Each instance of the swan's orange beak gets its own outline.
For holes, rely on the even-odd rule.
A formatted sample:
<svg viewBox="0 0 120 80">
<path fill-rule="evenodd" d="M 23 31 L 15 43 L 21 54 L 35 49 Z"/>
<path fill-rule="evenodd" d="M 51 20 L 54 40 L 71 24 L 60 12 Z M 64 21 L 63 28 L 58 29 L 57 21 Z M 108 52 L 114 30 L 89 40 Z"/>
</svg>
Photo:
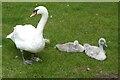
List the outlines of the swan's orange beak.
<svg viewBox="0 0 120 80">
<path fill-rule="evenodd" d="M 38 13 L 34 12 L 33 12 L 30 17 L 32 17 L 36 15 Z"/>
</svg>

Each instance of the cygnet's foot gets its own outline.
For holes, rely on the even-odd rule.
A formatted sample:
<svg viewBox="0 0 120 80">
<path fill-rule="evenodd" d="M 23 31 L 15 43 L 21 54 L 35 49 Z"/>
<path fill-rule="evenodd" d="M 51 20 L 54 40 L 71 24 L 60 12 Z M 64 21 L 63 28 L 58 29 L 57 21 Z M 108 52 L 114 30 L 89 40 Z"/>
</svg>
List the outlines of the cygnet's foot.
<svg viewBox="0 0 120 80">
<path fill-rule="evenodd" d="M 38 63 L 38 61 L 43 62 L 41 61 L 43 60 L 38 57 L 33 57 L 31 58 L 33 61 L 37 61 Z"/>
<path fill-rule="evenodd" d="M 32 63 L 32 61 L 30 60 L 26 60 L 25 59 L 24 64 L 28 64 L 31 65 Z"/>
</svg>

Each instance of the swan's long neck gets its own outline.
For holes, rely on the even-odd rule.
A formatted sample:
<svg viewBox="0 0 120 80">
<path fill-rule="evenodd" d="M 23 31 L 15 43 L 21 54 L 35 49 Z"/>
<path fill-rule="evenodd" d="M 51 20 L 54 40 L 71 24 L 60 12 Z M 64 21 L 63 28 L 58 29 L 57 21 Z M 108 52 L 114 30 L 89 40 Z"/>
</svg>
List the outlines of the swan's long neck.
<svg viewBox="0 0 120 80">
<path fill-rule="evenodd" d="M 37 29 L 38 35 L 43 35 L 43 30 L 48 18 L 48 12 L 47 12 L 43 14 L 42 13 L 42 17 L 37 26 Z"/>
</svg>

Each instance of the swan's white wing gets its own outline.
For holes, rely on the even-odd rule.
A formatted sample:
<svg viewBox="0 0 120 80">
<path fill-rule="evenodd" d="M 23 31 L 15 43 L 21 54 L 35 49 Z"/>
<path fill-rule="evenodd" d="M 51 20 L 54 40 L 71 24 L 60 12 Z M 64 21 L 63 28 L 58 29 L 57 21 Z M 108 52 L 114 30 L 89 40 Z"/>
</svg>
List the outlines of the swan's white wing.
<svg viewBox="0 0 120 80">
<path fill-rule="evenodd" d="M 30 25 L 23 25 L 25 26 L 20 25 L 16 25 L 16 27 L 14 27 L 14 29 L 13 34 L 15 39 L 24 41 L 27 40 L 31 40 L 35 34 L 36 32 L 36 30 L 34 26 Z"/>
<path fill-rule="evenodd" d="M 14 31 L 6 37 L 12 39 L 14 43 L 15 43 L 17 48 L 20 49 L 28 51 L 34 51 L 32 52 L 39 51 L 37 49 L 41 50 L 39 48 L 40 46 L 44 46 L 44 41 L 43 43 L 41 37 L 37 38 L 36 37 L 36 29 L 31 25 L 23 25 L 25 26 L 20 25 L 16 25 L 16 27 L 14 27 Z"/>
<path fill-rule="evenodd" d="M 20 25 L 16 25 L 14 28 L 14 31 L 8 35 L 7 36 L 6 38 L 9 38 L 13 40 L 14 43 L 15 41 L 15 39 L 24 41 L 31 38 L 31 36 L 33 36 L 36 30 L 34 27 L 35 26 L 29 25 L 23 25 L 25 26 Z"/>
</svg>

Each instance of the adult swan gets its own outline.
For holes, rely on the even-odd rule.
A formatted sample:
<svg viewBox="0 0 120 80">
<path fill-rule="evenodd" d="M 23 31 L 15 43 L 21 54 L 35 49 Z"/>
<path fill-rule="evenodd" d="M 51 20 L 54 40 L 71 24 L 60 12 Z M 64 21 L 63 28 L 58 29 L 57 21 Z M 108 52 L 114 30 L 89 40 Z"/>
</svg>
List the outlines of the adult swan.
<svg viewBox="0 0 120 80">
<path fill-rule="evenodd" d="M 43 49 L 45 45 L 45 39 L 43 37 L 43 30 L 48 18 L 48 13 L 47 9 L 43 6 L 39 6 L 35 8 L 31 16 L 29 17 L 32 17 L 38 14 L 41 14 L 42 16 L 42 17 L 37 26 L 37 28 L 33 27 L 35 26 L 29 25 L 23 25 L 25 26 L 21 25 L 17 25 L 14 27 L 14 31 L 5 38 L 10 38 L 15 44 L 18 49 L 20 49 L 22 57 L 24 64 L 32 64 L 32 61 L 30 60 L 25 60 L 23 53 L 23 51 L 27 51 L 32 53 L 32 60 L 40 60 L 40 58 L 36 57 L 35 54 L 36 53 L 40 52 L 42 49 L 43 51 Z"/>
</svg>

